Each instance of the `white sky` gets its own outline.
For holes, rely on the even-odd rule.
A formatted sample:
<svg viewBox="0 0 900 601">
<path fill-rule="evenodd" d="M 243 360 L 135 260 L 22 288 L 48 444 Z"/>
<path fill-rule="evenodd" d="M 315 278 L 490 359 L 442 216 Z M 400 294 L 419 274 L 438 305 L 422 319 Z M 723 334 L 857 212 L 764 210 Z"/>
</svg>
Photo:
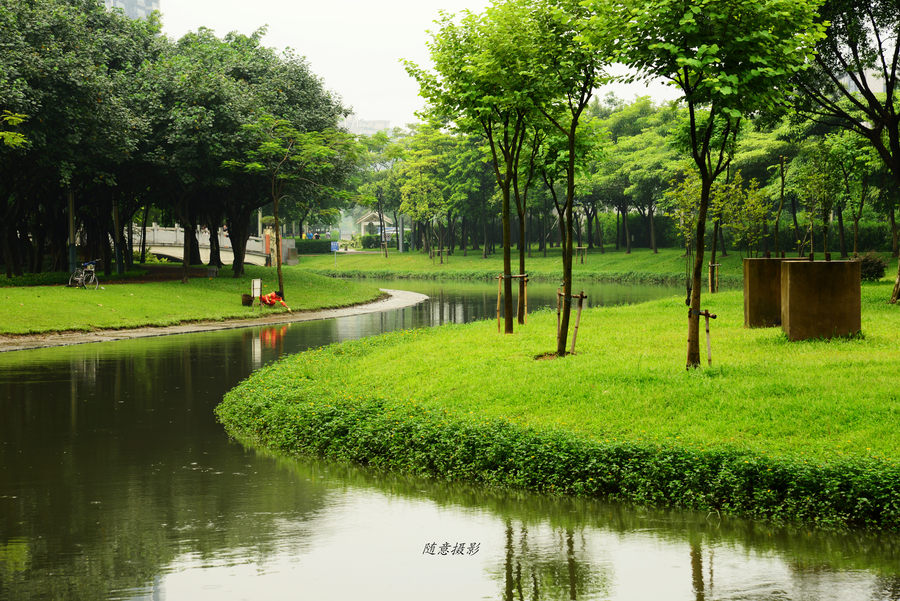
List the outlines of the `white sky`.
<svg viewBox="0 0 900 601">
<path fill-rule="evenodd" d="M 454 13 L 466 9 L 479 13 L 488 4 L 486 0 L 320 0 L 160 0 L 164 33 L 175 38 L 203 26 L 211 28 L 220 36 L 234 30 L 247 34 L 264 25 L 269 27 L 263 44 L 280 49 L 290 47 L 298 54 L 306 57 L 314 73 L 323 79 L 327 88 L 337 93 L 359 118 L 369 120 L 390 120 L 390 127 L 401 126 L 417 120 L 413 113 L 423 107 L 416 82 L 407 75 L 399 59 L 409 59 L 421 65 L 428 65 L 427 33 L 441 9 Z M 628 100 L 637 94 L 650 94 L 658 99 L 676 97 L 672 91 L 637 84 L 627 87 L 617 86 L 616 94 Z"/>
</svg>

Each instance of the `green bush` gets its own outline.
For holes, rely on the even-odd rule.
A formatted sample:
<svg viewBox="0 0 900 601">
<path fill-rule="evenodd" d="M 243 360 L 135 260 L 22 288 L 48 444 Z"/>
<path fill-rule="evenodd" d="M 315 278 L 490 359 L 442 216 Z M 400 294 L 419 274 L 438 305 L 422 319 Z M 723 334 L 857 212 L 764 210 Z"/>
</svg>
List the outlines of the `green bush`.
<svg viewBox="0 0 900 601">
<path fill-rule="evenodd" d="M 302 255 L 305 254 L 326 254 L 331 252 L 331 240 L 325 239 L 321 239 L 317 240 L 313 239 L 295 238 L 297 252 Z"/>
<path fill-rule="evenodd" d="M 381 244 L 381 236 L 376 234 L 372 235 L 368 234 L 361 237 L 361 244 L 363 249 L 379 249 Z"/>
<path fill-rule="evenodd" d="M 870 252 L 858 258 L 861 271 L 861 279 L 864 281 L 876 281 L 884 277 L 887 266 L 886 262 L 880 256 L 872 252 Z"/>
<path fill-rule="evenodd" d="M 156 255 L 150 252 L 145 252 L 144 264 L 160 264 L 170 262 L 166 259 L 162 259 Z M 140 264 L 140 251 L 134 251 L 132 256 L 134 264 Z"/>
<path fill-rule="evenodd" d="M 29 273 L 19 276 L 14 276 L 10 279 L 0 274 L 0 287 L 42 286 L 49 285 L 68 284 L 69 272 L 43 272 L 41 273 Z"/>
<path fill-rule="evenodd" d="M 801 522 L 826 526 L 900 530 L 900 466 L 871 458 L 846 459 L 830 464 L 813 464 L 801 459 L 769 457 L 739 450 L 708 450 L 651 443 L 605 442 L 584 439 L 563 431 L 527 428 L 500 420 L 477 421 L 408 403 L 340 398 L 327 405 L 316 401 L 274 402 L 262 391 L 247 391 L 247 384 L 228 394 L 215 413 L 231 434 L 285 453 L 313 455 L 421 476 L 532 490 L 546 493 L 580 495 L 651 505 L 662 505 L 735 514 L 778 522 Z"/>
</svg>

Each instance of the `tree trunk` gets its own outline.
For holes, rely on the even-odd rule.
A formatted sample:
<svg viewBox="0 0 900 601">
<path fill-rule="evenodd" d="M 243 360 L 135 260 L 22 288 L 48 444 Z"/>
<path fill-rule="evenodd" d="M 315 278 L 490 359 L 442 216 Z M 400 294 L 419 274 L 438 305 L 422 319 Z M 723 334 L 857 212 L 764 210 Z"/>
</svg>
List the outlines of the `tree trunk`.
<svg viewBox="0 0 900 601">
<path fill-rule="evenodd" d="M 549 229 L 548 225 L 549 217 L 546 212 L 541 218 L 541 233 L 540 250 L 542 250 L 544 258 L 546 258 L 548 253 L 548 240 L 549 234 L 548 229 Z"/>
<path fill-rule="evenodd" d="M 281 230 L 279 212 L 279 200 L 280 193 L 273 196 L 273 210 L 276 250 L 276 265 L 278 289 L 283 300 L 287 292 L 284 289 L 282 267 L 282 257 Z"/>
<path fill-rule="evenodd" d="M 32 273 L 41 273 L 43 270 L 46 242 L 47 228 L 37 224 L 37 226 L 33 231 L 31 236 L 34 244 L 32 267 Z"/>
<path fill-rule="evenodd" d="M 504 314 L 504 331 L 507 335 L 513 333 L 512 291 L 511 264 L 511 237 L 510 192 L 508 184 L 502 191 L 502 210 L 501 212 L 502 230 L 503 266 Z M 506 181 L 510 181 L 509 176 Z"/>
<path fill-rule="evenodd" d="M 702 177 L 701 194 L 695 237 L 696 247 L 692 277 L 692 284 L 689 320 L 686 369 L 700 367 L 699 331 L 702 271 L 704 256 L 706 220 L 712 184 L 712 179 L 708 177 Z"/>
<path fill-rule="evenodd" d="M 651 248 L 654 254 L 658 254 L 658 249 L 656 243 L 655 231 L 654 218 L 654 209 L 651 205 L 648 210 L 649 220 L 649 224 L 650 238 Z"/>
<path fill-rule="evenodd" d="M 144 212 L 142 220 L 141 239 L 140 262 L 142 264 L 144 264 L 146 259 L 146 238 L 147 224 L 150 205 L 148 204 L 144 207 Z"/>
<path fill-rule="evenodd" d="M 227 234 L 229 238 L 233 255 L 232 272 L 234 278 L 240 278 L 244 273 L 244 266 L 247 243 L 249 239 L 251 226 L 251 218 L 256 209 L 244 209 L 237 207 L 226 214 L 226 223 L 228 230 Z"/>
<path fill-rule="evenodd" d="M 616 251 L 620 250 L 620 241 L 621 237 L 620 230 L 620 217 L 621 211 L 617 206 L 616 211 L 616 236 L 615 249 Z"/>
<path fill-rule="evenodd" d="M 562 311 L 560 317 L 556 353 L 558 357 L 564 357 L 566 353 L 568 330 L 571 312 L 572 282 L 573 227 L 572 204 L 567 203 L 560 217 L 559 223 L 561 239 L 563 270 L 563 288 Z"/>
<path fill-rule="evenodd" d="M 387 259 L 388 255 L 386 239 L 386 234 L 384 222 L 382 200 L 379 193 L 379 196 L 377 202 L 377 211 L 379 220 L 380 234 L 380 239 L 381 245 L 380 250 Z M 280 269 L 280 263 L 279 265 L 279 271 Z"/>
<path fill-rule="evenodd" d="M 599 209 L 596 213 L 596 222 L 597 228 L 600 253 L 603 254 L 605 253 L 604 243 L 603 230 L 602 223 L 599 216 Z"/>
<path fill-rule="evenodd" d="M 791 207 L 794 229 L 794 235 L 796 247 L 799 256 L 803 256 L 800 231 L 797 217 L 796 196 L 791 193 Z"/>
<path fill-rule="evenodd" d="M 581 218 L 577 211 L 573 209 L 573 213 L 574 225 L 576 233 L 577 246 L 584 246 L 583 241 L 582 235 L 582 231 Z"/>
<path fill-rule="evenodd" d="M 577 119 L 573 119 L 568 136 L 568 158 L 565 209 L 565 225 L 563 230 L 563 215 L 560 215 L 561 232 L 565 237 L 561 240 L 562 248 L 563 272 L 563 294 L 562 313 L 560 317 L 560 328 L 557 339 L 557 356 L 562 357 L 566 356 L 567 337 L 571 311 L 572 287 L 574 206 L 575 186 L 575 137 L 577 125 Z"/>
<path fill-rule="evenodd" d="M 224 264 L 221 260 L 221 251 L 218 237 L 219 223 L 216 219 L 209 218 L 207 221 L 206 225 L 209 232 L 210 244 L 210 254 L 208 264 L 211 267 L 221 268 Z"/>
<path fill-rule="evenodd" d="M 716 260 L 718 232 L 720 228 L 720 223 L 717 218 L 714 222 L 714 230 L 712 238 L 710 264 L 714 266 Z M 710 271 L 708 277 L 710 278 L 709 285 L 710 292 L 717 292 L 717 289 L 713 280 L 714 274 Z"/>
<path fill-rule="evenodd" d="M 594 249 L 593 220 L 593 213 L 586 208 L 585 211 L 585 217 L 587 233 L 587 245 L 588 249 Z"/>
<path fill-rule="evenodd" d="M 626 254 L 630 254 L 632 249 L 631 248 L 631 241 L 630 232 L 628 226 L 627 212 L 623 208 L 622 213 L 623 227 L 624 231 L 625 239 Z"/>
<path fill-rule="evenodd" d="M 898 261 L 898 272 L 896 277 L 895 282 L 889 302 L 891 304 L 896 304 L 900 295 L 900 261 Z"/>
<path fill-rule="evenodd" d="M 130 270 L 134 268 L 133 237 L 133 224 L 134 212 L 126 220 L 127 224 L 126 235 L 126 242 L 125 246 L 126 250 L 125 257 L 126 270 Z"/>
<path fill-rule="evenodd" d="M 118 203 L 118 199 L 115 195 L 112 200 L 113 208 L 113 225 L 114 235 L 113 239 L 115 255 L 116 271 L 117 275 L 121 275 L 125 272 L 124 265 L 124 260 L 122 244 L 122 233 L 119 210 Z"/>
<path fill-rule="evenodd" d="M 837 209 L 838 222 L 839 228 L 839 234 L 840 252 L 842 258 L 848 258 L 847 248 L 846 250 L 845 232 L 842 212 L 843 214 L 842 208 L 839 206 Z"/>
<path fill-rule="evenodd" d="M 398 253 L 402 248 L 402 240 L 403 232 L 398 219 L 397 211 L 395 210 L 392 212 L 394 220 L 394 226 Z"/>
<path fill-rule="evenodd" d="M 779 203 L 774 226 L 774 248 L 776 257 L 780 257 L 780 235 L 779 228 L 780 220 L 784 205 L 784 189 L 785 185 L 784 156 L 780 156 L 780 166 L 779 170 L 780 176 L 780 190 Z"/>
<path fill-rule="evenodd" d="M 460 236 L 463 255 L 464 257 L 467 256 L 468 244 L 467 236 L 468 232 L 467 224 L 467 219 L 464 214 L 461 221 L 461 236 Z"/>
<path fill-rule="evenodd" d="M 900 253 L 900 245 L 897 244 L 900 237 L 898 237 L 898 230 L 895 217 L 895 207 L 891 202 L 889 213 L 892 236 L 892 256 L 897 258 Z"/>
<path fill-rule="evenodd" d="M 182 202 L 182 209 L 183 213 L 182 224 L 183 241 L 182 278 L 182 283 L 187 284 L 188 280 L 191 249 L 189 230 L 189 212 L 187 196 L 186 195 Z"/>
<path fill-rule="evenodd" d="M 488 230 L 488 220 L 485 212 L 483 219 L 483 230 L 484 240 L 482 256 L 483 260 L 487 258 L 489 241 Z"/>
<path fill-rule="evenodd" d="M 526 232 L 526 244 L 528 259 L 532 258 L 532 247 L 530 241 L 530 234 L 534 229 L 534 222 L 533 211 L 528 216 Z"/>
</svg>

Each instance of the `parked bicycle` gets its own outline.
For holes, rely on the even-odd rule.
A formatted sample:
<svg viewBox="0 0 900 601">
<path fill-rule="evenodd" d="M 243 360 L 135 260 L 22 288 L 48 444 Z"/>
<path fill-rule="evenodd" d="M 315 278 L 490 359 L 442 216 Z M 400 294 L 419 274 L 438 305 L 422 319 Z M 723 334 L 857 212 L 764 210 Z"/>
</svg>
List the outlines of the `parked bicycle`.
<svg viewBox="0 0 900 601">
<path fill-rule="evenodd" d="M 97 289 L 99 286 L 99 282 L 95 272 L 95 268 L 99 260 L 93 260 L 81 264 L 81 266 L 77 267 L 70 276 L 68 285 L 71 287 L 76 287 Z"/>
</svg>

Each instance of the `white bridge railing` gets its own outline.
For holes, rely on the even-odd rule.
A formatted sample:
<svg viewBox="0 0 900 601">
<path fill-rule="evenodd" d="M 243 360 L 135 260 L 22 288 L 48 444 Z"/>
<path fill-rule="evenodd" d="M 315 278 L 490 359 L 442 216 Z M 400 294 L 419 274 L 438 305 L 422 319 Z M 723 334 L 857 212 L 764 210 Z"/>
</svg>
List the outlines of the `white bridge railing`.
<svg viewBox="0 0 900 601">
<path fill-rule="evenodd" d="M 146 228 L 146 243 L 147 247 L 157 246 L 182 247 L 184 243 L 184 229 L 177 226 L 173 227 L 160 227 L 155 223 Z M 249 236 L 246 248 L 246 253 L 263 257 L 266 256 L 265 241 L 263 237 Z M 220 249 L 231 251 L 232 247 L 230 237 L 220 228 L 217 234 Z M 206 249 L 210 248 L 210 232 L 203 228 L 197 235 L 199 246 Z M 141 228 L 134 228 L 134 246 L 139 249 L 141 242 Z"/>
</svg>

